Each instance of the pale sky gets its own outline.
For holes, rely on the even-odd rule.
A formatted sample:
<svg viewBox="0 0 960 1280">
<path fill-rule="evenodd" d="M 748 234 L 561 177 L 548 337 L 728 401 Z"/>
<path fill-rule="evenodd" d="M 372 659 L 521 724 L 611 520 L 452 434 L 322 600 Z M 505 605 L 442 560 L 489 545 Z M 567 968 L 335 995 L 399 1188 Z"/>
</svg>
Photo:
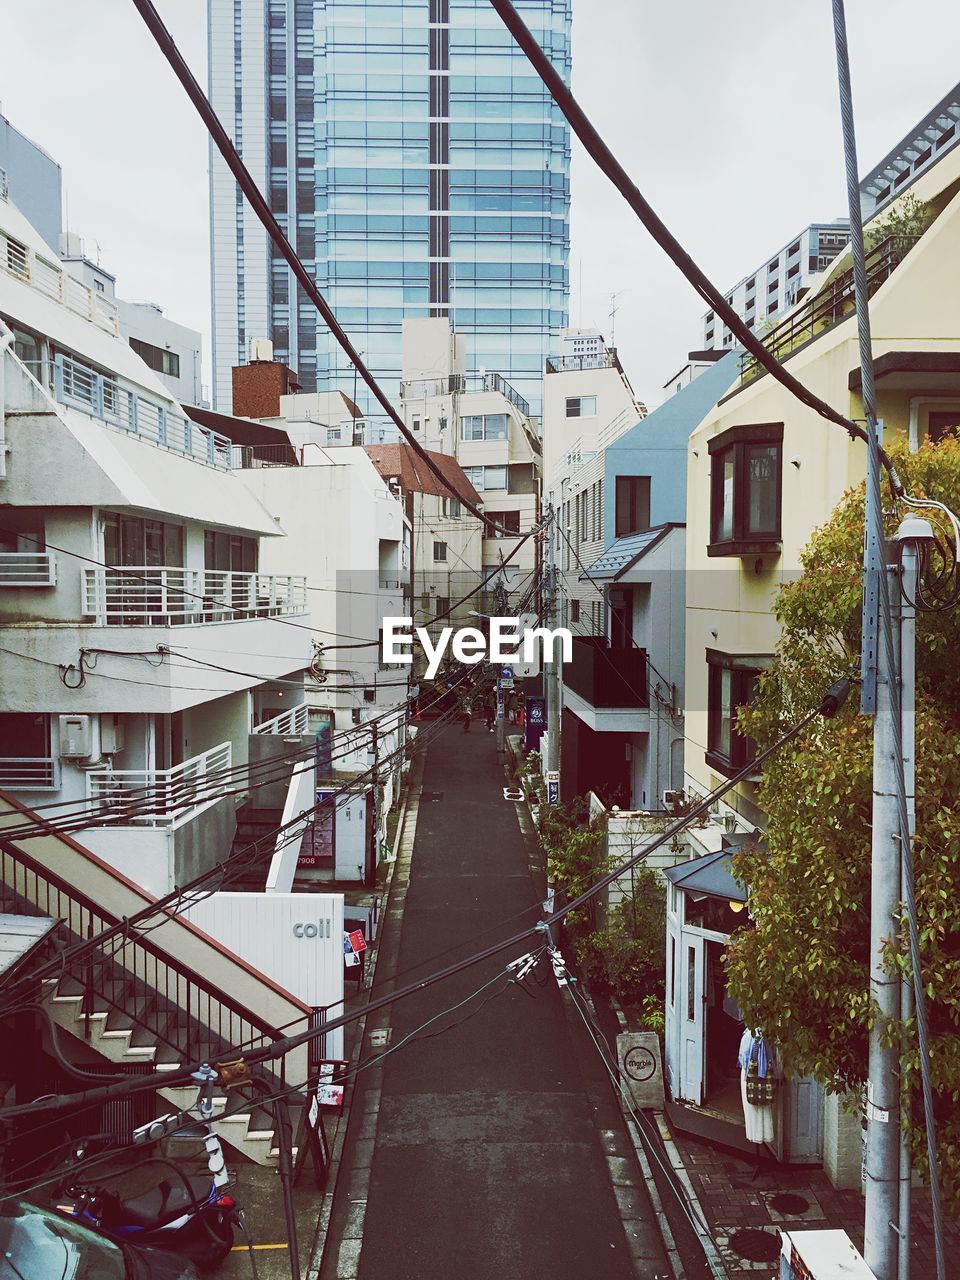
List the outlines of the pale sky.
<svg viewBox="0 0 960 1280">
<path fill-rule="evenodd" d="M 574 91 L 657 212 L 722 290 L 729 288 L 812 221 L 846 215 L 830 0 L 730 0 L 574 0 Z M 129 0 L 33 0 L 25 5 L 4 4 L 0 64 L 0 108 L 12 124 L 47 149 L 62 166 L 69 228 L 84 237 L 88 253 L 116 275 L 120 296 L 159 302 L 171 318 L 203 332 L 209 384 L 209 270 L 206 133 Z M 703 305 L 574 143 L 570 323 L 600 326 L 610 339 L 609 294 L 619 292 L 615 341 L 638 396 L 654 406 L 662 397 L 661 387 L 699 343 Z M 960 5 L 945 0 L 846 0 L 861 172 L 867 172 L 960 78 Z M 155 0 L 201 83 L 206 84 L 206 0 Z"/>
</svg>

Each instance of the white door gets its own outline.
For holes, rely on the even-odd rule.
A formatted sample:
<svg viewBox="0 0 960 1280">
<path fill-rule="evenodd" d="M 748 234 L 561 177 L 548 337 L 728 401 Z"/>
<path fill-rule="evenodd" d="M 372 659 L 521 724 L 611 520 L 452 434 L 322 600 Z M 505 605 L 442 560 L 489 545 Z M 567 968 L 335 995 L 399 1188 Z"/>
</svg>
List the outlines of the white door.
<svg viewBox="0 0 960 1280">
<path fill-rule="evenodd" d="M 704 946 L 702 938 L 683 930 L 680 934 L 680 949 L 677 968 L 677 1010 L 680 1029 L 679 1078 L 679 1098 L 701 1106 L 703 1099 L 704 1053 Z"/>
<path fill-rule="evenodd" d="M 665 1011 L 665 1063 L 668 1095 L 674 1099 L 678 1097 L 679 1081 L 681 996 L 678 987 L 680 972 L 680 924 L 673 910 L 668 909 L 666 938 Z M 679 895 L 671 885 L 667 891 L 669 905 L 673 893 Z"/>
</svg>

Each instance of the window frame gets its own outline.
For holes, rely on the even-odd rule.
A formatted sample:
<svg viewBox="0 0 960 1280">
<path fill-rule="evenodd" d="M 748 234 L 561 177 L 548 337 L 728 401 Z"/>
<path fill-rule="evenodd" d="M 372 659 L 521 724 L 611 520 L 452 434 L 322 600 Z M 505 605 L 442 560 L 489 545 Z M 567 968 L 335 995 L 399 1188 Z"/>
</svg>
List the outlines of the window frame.
<svg viewBox="0 0 960 1280">
<path fill-rule="evenodd" d="M 565 397 L 565 418 L 592 418 L 597 416 L 597 395 L 593 394 L 570 397 Z M 585 401 L 592 402 L 592 411 L 584 412 L 583 406 Z M 576 405 L 576 410 L 571 412 L 571 405 Z"/>
<path fill-rule="evenodd" d="M 614 515 L 615 537 L 627 536 L 647 532 L 651 527 L 651 476 L 624 474 L 615 476 Z M 623 527 L 621 520 L 621 493 L 625 491 L 629 492 L 629 500 L 624 503 L 628 508 L 626 524 L 631 527 Z M 644 524 L 643 519 L 644 508 L 646 517 Z"/>
<path fill-rule="evenodd" d="M 707 711 L 707 743 L 704 757 L 707 765 L 728 778 L 737 773 L 756 758 L 757 750 L 754 740 L 739 731 L 737 725 L 739 709 L 749 705 L 755 690 L 753 686 L 758 677 L 769 665 L 771 657 L 765 654 L 731 654 L 707 648 L 706 657 L 708 672 Z M 730 678 L 729 750 L 724 751 L 719 744 L 722 716 L 722 691 L 725 674 Z"/>
<path fill-rule="evenodd" d="M 433 563 L 448 563 L 448 558 L 447 556 L 448 546 L 447 541 L 433 540 Z M 438 553 L 442 550 L 442 554 Z"/>
<path fill-rule="evenodd" d="M 710 519 L 707 552 L 709 557 L 779 554 L 782 548 L 783 474 L 783 423 L 766 423 L 731 428 L 709 440 L 708 451 L 711 459 L 710 482 Z M 775 448 L 775 493 L 776 509 L 773 529 L 769 531 L 752 531 L 748 528 L 750 483 L 747 470 L 750 449 L 757 446 Z M 724 497 L 724 460 L 729 456 L 733 463 L 732 509 L 729 535 L 719 536 Z"/>
</svg>

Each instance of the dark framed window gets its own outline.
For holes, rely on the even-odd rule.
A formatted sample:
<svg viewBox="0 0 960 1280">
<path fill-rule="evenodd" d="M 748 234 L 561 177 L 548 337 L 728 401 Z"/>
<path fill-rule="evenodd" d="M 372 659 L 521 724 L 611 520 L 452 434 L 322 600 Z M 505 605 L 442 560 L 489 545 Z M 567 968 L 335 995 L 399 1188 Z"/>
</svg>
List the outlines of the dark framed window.
<svg viewBox="0 0 960 1280">
<path fill-rule="evenodd" d="M 597 415 L 597 396 L 581 396 L 579 397 L 567 397 L 565 403 L 565 414 L 566 418 L 579 417 L 592 417 Z"/>
<path fill-rule="evenodd" d="M 433 546 L 433 558 L 434 562 L 445 562 L 447 559 L 447 544 L 443 541 L 434 541 Z"/>
<path fill-rule="evenodd" d="M 180 359 L 177 353 L 167 349 L 156 346 L 134 337 L 129 337 L 129 345 L 152 370 L 174 377 L 180 377 Z"/>
<path fill-rule="evenodd" d="M 616 476 L 615 510 L 615 533 L 616 537 L 645 531 L 650 528 L 650 476 Z"/>
<path fill-rule="evenodd" d="M 780 551 L 781 525 L 783 423 L 734 427 L 711 440 L 708 447 L 711 458 L 711 507 L 709 555 L 762 555 Z"/>
<path fill-rule="evenodd" d="M 506 534 L 520 534 L 520 510 L 512 511 L 491 512 L 484 527 L 484 537 L 502 537 Z"/>
<path fill-rule="evenodd" d="M 754 698 L 760 673 L 768 661 L 765 655 L 731 655 L 707 649 L 708 677 L 708 717 L 706 762 L 720 773 L 730 777 L 755 759 L 756 749 L 754 741 L 738 729 L 738 715 L 740 708 L 749 706 Z"/>
</svg>

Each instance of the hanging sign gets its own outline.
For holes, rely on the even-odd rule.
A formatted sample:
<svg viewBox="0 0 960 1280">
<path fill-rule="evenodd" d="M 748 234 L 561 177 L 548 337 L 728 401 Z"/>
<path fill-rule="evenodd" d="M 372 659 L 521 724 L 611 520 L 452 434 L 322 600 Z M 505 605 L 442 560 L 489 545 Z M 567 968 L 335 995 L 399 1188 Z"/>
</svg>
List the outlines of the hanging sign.
<svg viewBox="0 0 960 1280">
<path fill-rule="evenodd" d="M 560 795 L 560 776 L 559 771 L 550 770 L 546 773 L 545 777 L 547 788 L 547 800 L 548 804 L 554 805 L 559 803 Z"/>
</svg>

